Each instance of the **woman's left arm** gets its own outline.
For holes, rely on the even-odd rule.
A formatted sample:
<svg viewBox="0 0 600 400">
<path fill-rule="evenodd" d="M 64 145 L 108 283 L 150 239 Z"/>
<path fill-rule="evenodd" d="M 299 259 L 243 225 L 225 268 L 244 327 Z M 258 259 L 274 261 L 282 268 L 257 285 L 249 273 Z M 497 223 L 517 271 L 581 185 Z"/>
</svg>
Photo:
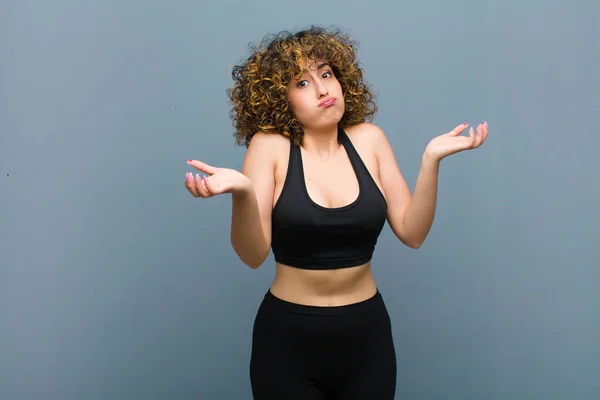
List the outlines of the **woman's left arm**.
<svg viewBox="0 0 600 400">
<path fill-rule="evenodd" d="M 395 235 L 407 246 L 417 249 L 423 244 L 430 230 L 434 220 L 437 198 L 439 166 L 442 159 L 452 154 L 465 150 L 477 148 L 483 144 L 487 137 L 487 123 L 478 125 L 476 134 L 471 127 L 468 136 L 459 136 L 466 129 L 467 124 L 460 125 L 448 133 L 439 136 L 430 141 L 422 157 L 421 166 L 415 187 L 414 194 L 411 193 L 400 171 L 390 144 L 383 132 L 377 128 L 375 151 L 379 166 L 379 176 L 388 205 L 388 222 Z"/>
</svg>

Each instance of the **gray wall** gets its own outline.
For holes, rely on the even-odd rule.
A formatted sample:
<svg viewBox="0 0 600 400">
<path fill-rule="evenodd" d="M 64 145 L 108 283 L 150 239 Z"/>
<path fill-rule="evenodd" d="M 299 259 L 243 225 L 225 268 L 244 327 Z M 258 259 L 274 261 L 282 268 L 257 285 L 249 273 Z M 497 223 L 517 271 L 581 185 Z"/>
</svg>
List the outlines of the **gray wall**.
<svg viewBox="0 0 600 400">
<path fill-rule="evenodd" d="M 600 268 L 599 223 L 600 6 L 596 0 L 480 1 L 343 1 L 286 3 L 272 0 L 208 2 L 174 1 L 58 1 L 3 0 L 0 10 L 0 399 L 250 399 L 248 368 L 252 324 L 256 309 L 274 274 L 272 257 L 257 272 L 246 268 L 236 257 L 229 244 L 230 198 L 193 199 L 182 186 L 188 157 L 239 169 L 245 149 L 234 146 L 225 90 L 230 86 L 229 68 L 247 54 L 247 44 L 270 32 L 322 24 L 340 26 L 358 38 L 366 77 L 378 89 L 380 110 L 376 121 L 388 134 L 408 183 L 414 187 L 422 151 L 429 140 L 462 122 L 490 121 L 490 135 L 485 147 L 442 162 L 437 218 L 426 244 L 418 252 L 401 246 L 386 226 L 378 246 L 373 269 L 392 316 L 399 361 L 398 396 L 405 399 L 590 399 L 600 397 Z"/>
</svg>

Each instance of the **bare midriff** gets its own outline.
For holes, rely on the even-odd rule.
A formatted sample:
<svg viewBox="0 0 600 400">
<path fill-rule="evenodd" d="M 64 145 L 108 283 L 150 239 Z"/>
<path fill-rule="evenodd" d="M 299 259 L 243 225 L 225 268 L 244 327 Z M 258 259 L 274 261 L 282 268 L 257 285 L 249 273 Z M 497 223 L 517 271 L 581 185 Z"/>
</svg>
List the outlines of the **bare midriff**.
<svg viewBox="0 0 600 400">
<path fill-rule="evenodd" d="M 276 276 L 270 288 L 271 294 L 283 300 L 294 303 L 313 306 L 339 306 L 351 304 L 366 300 L 376 295 L 377 289 L 372 273 L 370 262 L 359 266 L 332 270 L 314 270 L 302 269 L 276 263 Z"/>
</svg>

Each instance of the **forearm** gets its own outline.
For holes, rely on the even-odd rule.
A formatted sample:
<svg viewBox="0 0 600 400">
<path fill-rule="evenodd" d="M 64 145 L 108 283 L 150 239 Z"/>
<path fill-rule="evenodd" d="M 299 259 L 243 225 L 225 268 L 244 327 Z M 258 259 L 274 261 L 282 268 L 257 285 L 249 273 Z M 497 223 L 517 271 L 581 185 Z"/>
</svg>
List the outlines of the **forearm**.
<svg viewBox="0 0 600 400">
<path fill-rule="evenodd" d="M 438 186 L 439 162 L 425 153 L 423 156 L 421 166 L 412 198 L 404 214 L 402 226 L 402 230 L 405 242 L 412 247 L 416 248 L 420 247 L 425 240 L 433 223 L 436 207 Z"/>
<path fill-rule="evenodd" d="M 265 237 L 261 221 L 257 198 L 253 187 L 251 186 L 242 193 L 232 194 L 232 212 L 231 235 L 231 242 L 235 251 L 242 261 L 251 268 L 257 268 L 262 264 L 268 255 L 269 245 Z"/>
</svg>

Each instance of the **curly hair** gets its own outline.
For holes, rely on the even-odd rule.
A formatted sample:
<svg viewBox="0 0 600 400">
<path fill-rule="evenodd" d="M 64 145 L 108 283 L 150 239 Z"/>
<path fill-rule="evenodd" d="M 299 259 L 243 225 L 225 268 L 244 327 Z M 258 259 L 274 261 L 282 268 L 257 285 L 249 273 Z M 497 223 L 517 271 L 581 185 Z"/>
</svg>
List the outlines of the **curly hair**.
<svg viewBox="0 0 600 400">
<path fill-rule="evenodd" d="M 302 144 L 303 131 L 299 122 L 290 110 L 287 95 L 287 85 L 292 79 L 301 77 L 305 63 L 309 61 L 323 60 L 328 62 L 340 84 L 344 95 L 345 112 L 338 125 L 342 128 L 371 120 L 377 111 L 373 93 L 363 78 L 363 71 L 356 58 L 356 42 L 349 36 L 338 30 L 329 30 L 319 27 L 312 26 L 308 29 L 293 33 L 286 31 L 268 35 L 257 45 L 250 45 L 251 55 L 242 63 L 233 67 L 232 74 L 234 86 L 226 91 L 232 106 L 230 114 L 235 130 L 234 137 L 237 144 L 248 147 L 255 132 L 278 133 L 291 138 L 296 145 Z"/>
</svg>

